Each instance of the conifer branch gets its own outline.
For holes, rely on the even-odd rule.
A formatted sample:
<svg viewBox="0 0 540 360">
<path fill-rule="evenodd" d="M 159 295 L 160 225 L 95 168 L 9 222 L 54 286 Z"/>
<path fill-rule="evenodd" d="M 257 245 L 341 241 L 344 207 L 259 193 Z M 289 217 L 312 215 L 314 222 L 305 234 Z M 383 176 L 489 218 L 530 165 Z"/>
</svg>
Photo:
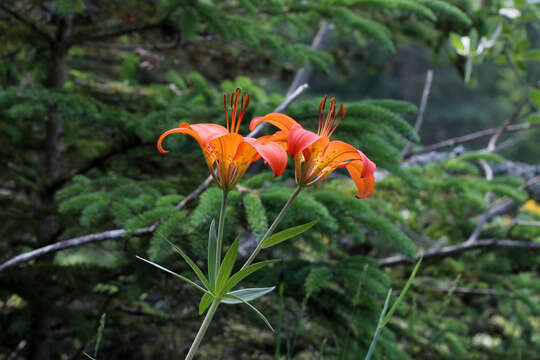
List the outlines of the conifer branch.
<svg viewBox="0 0 540 360">
<path fill-rule="evenodd" d="M 124 229 L 116 229 L 107 231 L 73 238 L 62 241 L 21 254 L 7 261 L 0 265 L 0 271 L 12 266 L 27 262 L 41 256 L 68 248 L 80 246 L 90 243 L 112 239 L 121 238 L 129 233 Z M 308 88 L 308 84 L 306 83 L 294 88 L 294 83 L 291 83 L 288 93 L 290 93 L 282 103 L 274 109 L 274 112 L 282 112 L 304 92 Z M 184 198 L 174 209 L 178 210 L 182 209 L 189 202 L 196 198 L 209 187 L 212 182 L 212 177 L 210 176 L 191 193 Z M 158 222 L 148 227 L 140 228 L 130 233 L 132 235 L 143 235 L 152 233 L 160 223 Z M 258 126 L 246 136 L 251 137 L 255 136 L 265 128 L 266 122 Z M 322 41 L 314 41 L 312 46 L 322 47 Z M 322 35 L 320 30 L 317 35 Z M 107 35 L 103 31 L 102 36 Z M 325 22 L 322 27 L 326 27 Z M 95 39 L 86 39 L 90 41 Z M 326 31 L 330 30 L 329 26 Z M 134 29 L 131 31 L 138 31 Z"/>
<path fill-rule="evenodd" d="M 74 170 L 66 175 L 56 180 L 49 185 L 46 190 L 48 192 L 55 192 L 71 180 L 74 176 L 84 174 L 96 167 L 101 166 L 104 162 L 118 154 L 129 150 L 138 146 L 147 145 L 142 142 L 138 139 L 128 142 L 124 142 L 121 146 L 113 148 L 99 156 L 93 159 L 79 169 Z"/>
<path fill-rule="evenodd" d="M 152 233 L 156 229 L 160 222 L 158 222 L 150 226 L 141 228 L 131 232 L 124 229 L 117 229 L 76 237 L 62 241 L 33 250 L 14 257 L 0 265 L 0 271 L 4 270 L 9 267 L 17 265 L 45 255 L 69 248 L 76 247 L 96 242 L 125 237 L 127 235 L 143 235 Z M 182 209 L 191 201 L 196 198 L 210 186 L 212 182 L 212 178 L 210 175 L 200 186 L 187 196 L 176 206 L 176 210 Z M 308 84 L 304 84 L 299 87 L 278 106 L 274 111 L 277 112 L 282 112 L 308 88 Z M 260 132 L 264 127 L 262 123 L 247 136 L 254 136 Z"/>
<path fill-rule="evenodd" d="M 166 26 L 164 21 L 142 24 L 130 25 L 122 27 L 114 27 L 106 28 L 102 30 L 98 31 L 87 32 L 75 34 L 68 39 L 68 42 L 73 45 L 74 44 L 79 44 L 83 43 L 87 41 L 93 41 L 104 40 L 114 38 L 125 35 L 137 32 L 142 32 L 162 28 Z"/>
<path fill-rule="evenodd" d="M 457 255 L 465 252 L 483 248 L 490 249 L 497 249 L 501 248 L 508 249 L 519 249 L 536 251 L 540 251 L 540 243 L 534 242 L 517 241 L 502 239 L 483 239 L 470 243 L 465 242 L 455 245 L 448 246 L 437 249 L 427 250 L 414 259 L 409 258 L 402 255 L 396 255 L 381 259 L 379 259 L 379 266 L 384 267 L 388 267 L 408 263 L 415 263 L 421 256 L 425 260 L 445 257 Z"/>
<path fill-rule="evenodd" d="M 36 33 L 46 39 L 49 43 L 53 43 L 55 41 L 52 35 L 46 30 L 41 28 L 41 26 L 34 20 L 12 9 L 6 5 L 0 2 L 0 9 L 12 16 L 20 22 L 28 27 Z"/>
</svg>

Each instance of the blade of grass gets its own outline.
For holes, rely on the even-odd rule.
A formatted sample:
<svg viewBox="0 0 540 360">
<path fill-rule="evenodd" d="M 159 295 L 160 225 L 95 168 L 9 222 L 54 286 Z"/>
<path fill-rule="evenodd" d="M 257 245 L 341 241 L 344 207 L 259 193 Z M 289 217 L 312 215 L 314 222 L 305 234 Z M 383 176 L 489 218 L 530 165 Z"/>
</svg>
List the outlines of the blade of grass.
<svg viewBox="0 0 540 360">
<path fill-rule="evenodd" d="M 381 326 L 383 322 L 384 317 L 387 310 L 390 298 L 392 291 L 390 288 L 387 294 L 385 302 L 382 310 L 380 316 L 373 339 L 368 350 L 368 352 L 365 358 L 365 360 L 370 360 L 372 356 L 381 331 L 384 326 Z"/>
<path fill-rule="evenodd" d="M 398 298 L 394 303 L 388 313 L 387 313 L 381 326 L 384 327 L 388 322 L 391 318 L 396 309 L 403 299 L 414 279 L 423 259 L 424 258 L 420 258 L 420 259 L 415 266 L 410 276 L 400 294 Z"/>
</svg>

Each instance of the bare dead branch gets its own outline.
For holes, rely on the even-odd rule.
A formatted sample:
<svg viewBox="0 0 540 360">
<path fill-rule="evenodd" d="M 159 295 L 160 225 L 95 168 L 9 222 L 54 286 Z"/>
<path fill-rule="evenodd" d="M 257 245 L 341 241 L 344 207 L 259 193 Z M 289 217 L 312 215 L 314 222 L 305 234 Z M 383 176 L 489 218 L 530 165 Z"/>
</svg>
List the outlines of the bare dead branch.
<svg viewBox="0 0 540 360">
<path fill-rule="evenodd" d="M 419 108 L 418 116 L 417 116 L 414 128 L 416 133 L 420 133 L 419 132 L 423 123 L 424 115 L 431 88 L 433 77 L 433 70 L 429 69 L 427 72 L 423 91 Z M 402 152 L 402 157 L 404 157 L 410 150 L 413 145 L 409 142 Z"/>
<path fill-rule="evenodd" d="M 304 67 L 300 69 L 296 72 L 295 76 L 289 88 L 287 95 L 291 95 L 293 91 L 301 85 L 307 82 L 311 75 L 313 70 L 313 65 L 309 64 Z M 321 25 L 312 42 L 311 47 L 316 50 L 321 48 L 328 35 L 333 27 L 332 24 L 325 21 Z"/>
<path fill-rule="evenodd" d="M 132 25 L 106 28 L 102 30 L 98 31 L 84 32 L 75 34 L 70 37 L 68 41 L 71 45 L 83 43 L 89 41 L 97 41 L 115 38 L 120 36 L 138 32 L 142 32 L 161 28 L 164 26 L 164 22 L 159 22 L 150 23 L 142 24 L 136 24 Z"/>
<path fill-rule="evenodd" d="M 515 225 L 522 226 L 527 226 L 540 227 L 540 221 L 530 221 L 514 219 L 513 222 Z"/>
<path fill-rule="evenodd" d="M 469 237 L 465 243 L 469 244 L 474 242 L 478 239 L 483 228 L 485 224 L 491 220 L 496 216 L 507 213 L 511 211 L 519 205 L 512 199 L 505 198 L 500 201 L 491 204 L 485 214 L 481 216 L 474 230 Z"/>
<path fill-rule="evenodd" d="M 490 139 L 487 146 L 487 151 L 491 151 L 489 152 L 495 151 L 496 145 L 496 143 L 503 132 L 512 122 L 516 121 L 521 111 L 525 105 L 528 101 L 528 97 L 526 97 L 517 107 L 509 118 L 503 123 L 501 127 L 499 127 L 495 133 Z"/>
<path fill-rule="evenodd" d="M 381 267 L 388 267 L 408 263 L 414 263 L 422 256 L 425 260 L 430 259 L 439 258 L 456 255 L 469 251 L 485 248 L 486 249 L 520 249 L 536 251 L 540 251 L 540 243 L 534 242 L 517 241 L 502 239 L 483 239 L 467 244 L 466 242 L 454 245 L 443 247 L 437 250 L 428 250 L 420 254 L 417 258 L 413 259 L 400 255 L 396 255 L 378 260 Z"/>
<path fill-rule="evenodd" d="M 523 184 L 520 188 L 522 190 L 527 188 L 539 182 L 540 182 L 540 175 L 539 175 L 532 178 Z"/>
<path fill-rule="evenodd" d="M 508 139 L 496 146 L 496 147 L 494 151 L 497 152 L 513 146 L 524 140 L 528 137 L 528 133 L 522 132 L 514 135 Z"/>
<path fill-rule="evenodd" d="M 408 159 L 412 156 L 417 155 L 428 153 L 443 148 L 459 144 L 468 142 L 495 134 L 499 128 L 490 128 L 471 133 L 466 135 L 461 136 L 452 138 L 436 143 L 426 146 L 420 150 L 414 151 L 406 155 Z M 536 128 L 540 128 L 540 123 L 525 123 L 521 124 L 510 125 L 504 129 L 504 132 L 515 132 L 526 131 L 530 129 Z"/>
<path fill-rule="evenodd" d="M 51 253 L 66 249 L 83 245 L 90 243 L 113 239 L 124 237 L 129 232 L 124 229 L 118 229 L 73 238 L 42 247 L 19 255 L 3 263 L 0 267 L 0 271 L 12 266 L 22 263 L 24 263 L 41 256 Z M 141 235 L 149 233 L 152 231 L 151 227 L 139 228 L 130 234 L 133 235 Z"/>
<path fill-rule="evenodd" d="M 459 294 L 470 295 L 496 296 L 503 295 L 495 290 L 489 289 L 479 289 L 463 287 L 438 286 L 436 287 L 430 287 L 430 290 L 441 292 L 451 292 Z"/>
<path fill-rule="evenodd" d="M 0 9 L 12 16 L 20 22 L 28 27 L 33 31 L 42 37 L 50 43 L 52 43 L 55 41 L 53 35 L 46 30 L 41 27 L 38 22 L 18 12 L 4 4 L 0 2 Z"/>
</svg>

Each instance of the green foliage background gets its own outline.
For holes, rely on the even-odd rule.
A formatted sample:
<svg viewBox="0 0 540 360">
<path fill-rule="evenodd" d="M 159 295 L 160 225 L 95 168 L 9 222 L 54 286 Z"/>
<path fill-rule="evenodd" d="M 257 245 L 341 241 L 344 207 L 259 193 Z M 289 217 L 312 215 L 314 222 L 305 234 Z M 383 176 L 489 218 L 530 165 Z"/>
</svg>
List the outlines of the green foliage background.
<svg viewBox="0 0 540 360">
<path fill-rule="evenodd" d="M 125 236 L 58 252 L 0 271 L 0 359 L 76 359 L 92 351 L 100 317 L 107 312 L 99 359 L 174 359 L 184 356 L 202 319 L 197 314 L 199 294 L 191 288 L 135 259 L 135 255 L 145 256 L 189 277 L 189 266 L 162 240 L 161 233 L 204 264 L 208 226 L 219 210 L 221 191 L 212 186 L 180 211 L 174 208 L 208 176 L 198 145 L 190 137 L 167 137 L 168 156 L 159 155 L 154 145 L 159 134 L 183 121 L 223 123 L 222 94 L 240 86 L 253 97 L 246 119 L 266 114 L 281 103 L 297 68 L 315 67 L 311 89 L 285 111 L 307 128 L 315 129 L 316 110 L 322 94 L 335 95 L 347 105 L 348 117 L 334 134 L 365 152 L 386 174 L 368 200 L 355 200 L 353 183 L 337 170 L 326 182 L 300 194 L 289 211 L 280 229 L 319 219 L 318 224 L 305 234 L 262 253 L 261 257 L 284 259 L 248 279 L 244 286 L 277 286 L 283 289 L 256 301 L 280 333 L 276 337 L 246 308 L 222 305 L 202 345 L 200 358 L 271 359 L 360 359 L 368 350 L 388 288 L 401 289 L 413 265 L 381 266 L 378 260 L 399 254 L 411 259 L 436 244 L 453 245 L 465 242 L 492 200 L 513 199 L 513 212 L 492 218 L 479 237 L 539 243 L 540 227 L 517 226 L 509 219 L 540 220 L 521 179 L 498 176 L 488 182 L 478 164 L 481 159 L 495 164 L 505 160 L 498 155 L 475 152 L 422 166 L 403 166 L 402 150 L 409 142 L 425 144 L 485 127 L 496 127 L 536 85 L 540 7 L 527 1 L 412 0 L 266 1 L 192 1 L 10 0 L 0 3 L 0 157 L 0 261 L 68 238 L 115 229 L 126 229 Z M 479 249 L 458 255 L 425 260 L 406 299 L 380 337 L 374 359 L 534 359 L 540 351 L 540 294 L 537 252 L 520 249 Z M 292 163 L 280 179 L 256 163 L 229 197 L 225 243 L 240 235 L 246 248 L 262 235 L 294 189 Z M 455 79 L 466 72 L 466 58 L 457 54 L 449 39 L 451 33 L 478 39 L 489 36 L 500 22 L 503 30 L 496 46 L 473 58 L 473 79 L 465 93 Z M 429 65 L 447 86 L 435 86 L 421 138 L 412 127 L 424 74 Z M 309 44 L 324 20 L 333 26 L 322 48 L 314 50 Z M 540 106 L 532 99 L 522 109 L 518 121 L 525 122 Z M 498 14 L 499 8 L 518 7 L 523 16 L 514 21 Z M 539 148 L 530 140 L 518 155 L 531 162 Z M 160 221 L 154 234 L 136 232 Z M 420 73 L 406 83 L 398 78 Z M 246 120 L 240 132 L 248 133 Z"/>
</svg>

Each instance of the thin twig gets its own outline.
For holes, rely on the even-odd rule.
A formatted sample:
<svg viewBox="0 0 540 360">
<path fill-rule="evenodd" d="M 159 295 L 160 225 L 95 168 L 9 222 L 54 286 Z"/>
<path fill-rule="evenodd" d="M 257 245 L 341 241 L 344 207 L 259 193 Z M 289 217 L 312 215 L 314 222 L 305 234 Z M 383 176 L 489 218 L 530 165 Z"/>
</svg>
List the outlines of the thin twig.
<svg viewBox="0 0 540 360">
<path fill-rule="evenodd" d="M 508 139 L 496 146 L 495 150 L 493 151 L 497 152 L 513 146 L 519 143 L 524 140 L 528 137 L 528 133 L 519 133 L 515 135 L 514 135 Z"/>
<path fill-rule="evenodd" d="M 540 221 L 530 221 L 514 219 L 513 222 L 515 225 L 522 226 L 527 226 L 540 227 Z"/>
<path fill-rule="evenodd" d="M 521 111 L 525 105 L 529 101 L 527 96 L 517 107 L 509 118 L 505 121 L 501 127 L 499 127 L 495 133 L 490 139 L 487 146 L 487 151 L 491 152 L 495 151 L 496 146 L 496 142 L 497 142 L 500 136 L 512 122 L 516 121 Z"/>
<path fill-rule="evenodd" d="M 431 88 L 433 77 L 433 70 L 429 69 L 427 72 L 423 91 L 419 108 L 418 116 L 417 116 L 414 128 L 416 133 L 419 133 L 423 123 L 424 115 Z M 402 152 L 402 157 L 404 157 L 410 150 L 413 145 L 409 142 Z"/>
<path fill-rule="evenodd" d="M 407 263 L 415 263 L 421 256 L 426 260 L 428 259 L 446 257 L 477 249 L 486 248 L 491 248 L 524 249 L 536 251 L 540 251 L 540 243 L 534 242 L 517 241 L 502 239 L 482 239 L 469 244 L 465 243 L 444 247 L 437 250 L 428 250 L 422 253 L 414 259 L 409 258 L 401 255 L 397 255 L 381 259 L 379 259 L 379 266 L 386 267 Z"/>
<path fill-rule="evenodd" d="M 540 182 L 540 175 L 538 175 L 530 179 L 521 186 L 520 185 L 520 190 L 526 189 L 527 188 L 539 182 Z"/>
<path fill-rule="evenodd" d="M 465 243 L 468 244 L 475 242 L 479 237 L 482 230 L 485 224 L 491 220 L 496 216 L 509 212 L 517 206 L 517 204 L 513 199 L 503 198 L 501 201 L 491 204 L 488 208 L 486 212 L 480 218 L 474 230 L 469 237 Z"/>
<path fill-rule="evenodd" d="M 90 243 L 106 240 L 120 238 L 126 236 L 127 234 L 136 235 L 141 235 L 153 232 L 152 231 L 151 227 L 146 227 L 135 230 L 131 233 L 124 229 L 111 230 L 103 232 L 73 238 L 42 247 L 19 255 L 3 263 L 0 267 L 0 271 L 12 266 L 29 261 L 38 257 L 44 256 L 44 255 L 62 250 L 83 245 Z"/>
<path fill-rule="evenodd" d="M 495 134 L 498 131 L 499 127 L 497 128 L 490 128 L 478 131 L 465 135 L 444 140 L 440 142 L 429 145 L 427 145 L 421 149 L 407 154 L 406 157 L 409 158 L 412 156 L 428 153 L 443 148 L 459 144 L 468 142 Z M 530 129 L 540 127 L 540 123 L 521 123 L 523 124 L 509 125 L 503 132 L 515 132 L 526 131 Z"/>
<path fill-rule="evenodd" d="M 155 22 L 153 23 L 139 24 L 131 25 L 120 27 L 116 27 L 106 28 L 96 32 L 96 31 L 85 33 L 79 33 L 75 34 L 68 39 L 70 44 L 79 44 L 83 43 L 87 41 L 95 41 L 119 37 L 120 36 L 136 32 L 141 32 L 150 30 L 157 29 L 164 27 L 164 22 Z"/>
<path fill-rule="evenodd" d="M 503 295 L 495 290 L 489 289 L 479 289 L 463 287 L 441 286 L 435 287 L 429 287 L 429 289 L 434 291 L 441 292 L 451 292 L 459 294 L 471 295 L 475 295 L 496 296 Z"/>
<path fill-rule="evenodd" d="M 297 71 L 293 80 L 289 88 L 287 95 L 291 95 L 294 90 L 302 84 L 307 82 L 311 75 L 313 71 L 313 67 L 310 63 Z M 318 31 L 313 39 L 311 47 L 316 50 L 320 49 L 323 45 L 330 31 L 334 26 L 330 23 L 324 21 L 320 26 Z"/>
<path fill-rule="evenodd" d="M 12 9 L 6 5 L 0 2 L 0 9 L 9 14 L 23 24 L 27 26 L 32 30 L 44 38 L 50 43 L 52 43 L 55 41 L 52 35 L 46 30 L 41 28 L 38 22 Z"/>
<path fill-rule="evenodd" d="M 522 109 L 528 101 L 528 98 L 524 98 L 511 115 L 497 130 L 491 137 L 485 150 L 486 153 L 490 153 L 496 151 L 496 144 L 500 136 L 503 132 L 512 122 L 516 121 Z M 491 192 L 486 193 L 486 203 L 489 204 L 487 210 L 480 218 L 474 230 L 464 244 L 469 244 L 477 241 L 486 223 L 493 218 L 492 212 L 497 209 L 498 204 L 490 204 L 492 196 Z M 479 162 L 485 173 L 485 177 L 487 181 L 491 181 L 493 178 L 493 170 L 486 160 L 481 159 Z M 505 199 L 504 201 L 509 202 L 509 206 L 514 201 Z"/>
</svg>

